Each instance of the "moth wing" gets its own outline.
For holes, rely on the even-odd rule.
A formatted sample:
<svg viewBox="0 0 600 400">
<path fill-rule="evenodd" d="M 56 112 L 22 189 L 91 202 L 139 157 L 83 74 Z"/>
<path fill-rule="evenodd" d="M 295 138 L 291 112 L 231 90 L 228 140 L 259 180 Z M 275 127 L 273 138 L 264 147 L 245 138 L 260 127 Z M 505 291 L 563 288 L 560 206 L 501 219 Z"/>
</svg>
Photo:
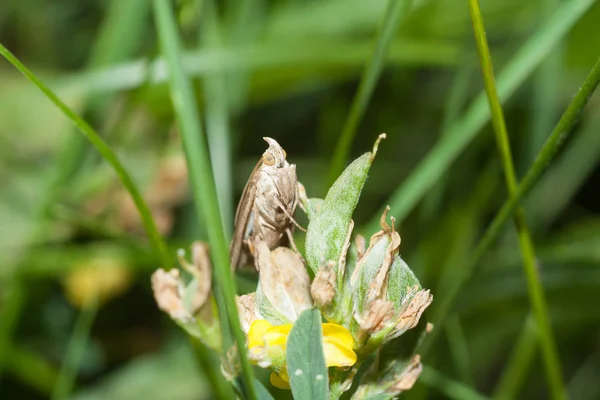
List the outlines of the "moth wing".
<svg viewBox="0 0 600 400">
<path fill-rule="evenodd" d="M 252 210 L 257 189 L 257 184 L 260 174 L 260 168 L 262 165 L 262 161 L 259 161 L 254 168 L 243 191 L 235 213 L 234 226 L 234 231 L 230 251 L 230 259 L 232 268 L 237 269 L 239 266 L 240 258 L 242 251 L 245 232 L 246 232 Z"/>
</svg>

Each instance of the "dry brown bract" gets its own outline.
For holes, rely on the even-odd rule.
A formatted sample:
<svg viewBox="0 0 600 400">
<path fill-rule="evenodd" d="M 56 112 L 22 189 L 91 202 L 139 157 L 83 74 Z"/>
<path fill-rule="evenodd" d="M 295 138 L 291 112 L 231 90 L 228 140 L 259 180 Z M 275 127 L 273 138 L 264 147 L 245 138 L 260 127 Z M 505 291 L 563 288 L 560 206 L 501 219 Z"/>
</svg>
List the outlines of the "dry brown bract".
<svg viewBox="0 0 600 400">
<path fill-rule="evenodd" d="M 411 389 L 414 385 L 421 373 L 423 368 L 420 359 L 420 355 L 417 354 L 413 356 L 405 370 L 398 376 L 398 380 L 392 387 L 390 391 L 395 394 L 399 394 L 404 391 Z"/>
<path fill-rule="evenodd" d="M 322 307 L 330 305 L 336 293 L 336 274 L 334 268 L 336 262 L 330 261 L 319 268 L 311 286 L 311 294 L 317 306 Z"/>
<path fill-rule="evenodd" d="M 286 247 L 279 247 L 271 251 L 266 242 L 258 242 L 257 247 L 257 264 L 259 268 L 259 284 L 267 299 L 284 315 L 292 321 L 297 319 L 301 312 L 312 307 L 313 303 L 310 292 L 310 280 L 302 259 L 299 254 Z"/>
</svg>

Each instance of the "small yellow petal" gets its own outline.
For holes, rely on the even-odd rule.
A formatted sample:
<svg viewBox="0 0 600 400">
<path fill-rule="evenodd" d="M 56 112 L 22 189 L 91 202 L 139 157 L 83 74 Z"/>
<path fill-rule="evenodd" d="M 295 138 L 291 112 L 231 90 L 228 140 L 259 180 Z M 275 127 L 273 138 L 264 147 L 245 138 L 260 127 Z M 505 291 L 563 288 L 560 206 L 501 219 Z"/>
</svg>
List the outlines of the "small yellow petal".
<svg viewBox="0 0 600 400">
<path fill-rule="evenodd" d="M 255 320 L 251 325 L 248 332 L 248 346 L 251 350 L 253 347 L 264 346 L 264 335 L 272 326 L 268 321 L 264 320 Z"/>
<path fill-rule="evenodd" d="M 344 367 L 351 366 L 355 364 L 357 360 L 357 355 L 351 348 L 343 346 L 339 346 L 335 344 L 328 342 L 323 342 L 323 348 L 324 354 L 327 367 Z"/>
<path fill-rule="evenodd" d="M 327 367 L 336 366 L 340 367 L 351 366 L 357 361 L 357 357 L 353 349 L 354 345 L 354 341 L 349 331 L 341 325 L 329 323 L 323 323 L 323 346 Z"/>
<path fill-rule="evenodd" d="M 328 342 L 336 344 L 342 346 L 351 348 L 355 347 L 353 338 L 349 331 L 344 327 L 340 325 L 332 323 L 323 323 L 322 326 L 323 338 L 324 342 Z"/>
<path fill-rule="evenodd" d="M 263 336 L 264 341 L 267 346 L 280 346 L 285 348 L 286 342 L 293 325 L 291 324 L 287 324 L 283 325 L 277 326 L 272 327 L 265 332 Z"/>
<path fill-rule="evenodd" d="M 290 386 L 289 383 L 289 378 L 286 373 L 284 378 L 283 373 L 280 375 L 273 371 L 270 375 L 270 383 L 275 387 L 279 389 L 284 389 L 288 390 L 292 388 Z M 287 377 L 287 380 L 284 379 Z"/>
</svg>

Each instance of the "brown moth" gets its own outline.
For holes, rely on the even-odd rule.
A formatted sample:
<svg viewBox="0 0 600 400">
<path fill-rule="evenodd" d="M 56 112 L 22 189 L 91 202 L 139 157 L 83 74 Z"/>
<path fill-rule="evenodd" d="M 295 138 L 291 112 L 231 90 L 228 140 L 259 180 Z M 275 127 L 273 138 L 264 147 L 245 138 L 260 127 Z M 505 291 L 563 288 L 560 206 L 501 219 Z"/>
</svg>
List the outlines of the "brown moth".
<svg viewBox="0 0 600 400">
<path fill-rule="evenodd" d="M 249 262 L 249 256 L 254 256 L 257 242 L 265 242 L 271 251 L 289 240 L 293 247 L 292 234 L 294 221 L 293 217 L 298 201 L 298 185 L 296 173 L 296 165 L 286 162 L 286 153 L 280 145 L 273 139 L 266 137 L 262 138 L 270 145 L 253 170 L 243 192 L 236 211 L 233 237 L 230 250 L 230 257 L 232 268 L 236 269 L 246 266 Z"/>
</svg>

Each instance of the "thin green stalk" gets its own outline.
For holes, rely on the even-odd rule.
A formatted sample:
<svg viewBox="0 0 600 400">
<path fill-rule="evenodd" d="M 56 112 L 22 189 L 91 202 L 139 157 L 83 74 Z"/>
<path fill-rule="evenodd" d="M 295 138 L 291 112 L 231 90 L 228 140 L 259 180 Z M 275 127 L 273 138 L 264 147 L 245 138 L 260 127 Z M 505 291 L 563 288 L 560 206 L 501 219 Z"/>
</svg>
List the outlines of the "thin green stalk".
<svg viewBox="0 0 600 400">
<path fill-rule="evenodd" d="M 134 54 L 143 36 L 145 19 L 149 8 L 145 0 L 133 0 L 127 1 L 109 0 L 108 10 L 94 44 L 86 69 L 91 71 L 127 60 Z M 90 173 L 90 168 L 85 168 L 84 161 L 98 161 L 96 153 L 89 154 L 91 149 L 86 144 L 85 138 L 78 135 L 70 135 L 68 146 L 70 150 L 64 157 L 62 174 L 64 179 L 72 178 L 75 174 L 81 177 Z M 111 103 L 113 97 L 107 93 L 93 95 L 89 93 L 83 97 L 84 108 L 80 112 L 83 116 L 90 112 L 97 116 L 103 116 Z M 104 131 L 99 127 L 99 132 Z M 108 141 L 107 136 L 103 138 Z"/>
<path fill-rule="evenodd" d="M 123 166 L 116 155 L 102 138 L 96 133 L 92 127 L 73 111 L 61 100 L 35 75 L 27 68 L 5 47 L 0 42 L 0 54 L 5 58 L 48 97 L 63 113 L 67 118 L 71 120 L 80 132 L 92 143 L 97 150 L 115 171 L 126 189 L 131 196 L 140 214 L 146 232 L 163 266 L 168 267 L 172 264 L 166 245 L 157 229 L 149 209 L 139 192 L 133 181 Z"/>
<path fill-rule="evenodd" d="M 11 341 L 21 315 L 25 307 L 28 291 L 28 285 L 26 284 L 20 271 L 13 274 L 8 282 L 4 285 L 5 289 L 5 294 L 2 299 L 2 307 L 0 310 L 0 383 L 2 378 L 2 370 L 8 356 Z"/>
<path fill-rule="evenodd" d="M 196 338 L 190 337 L 191 345 L 193 346 L 196 357 L 196 359 L 210 383 L 213 390 L 213 395 L 220 399 L 228 399 L 233 398 L 233 394 L 232 387 L 228 384 L 220 370 L 219 365 L 219 361 L 216 357 L 214 352 Z"/>
<path fill-rule="evenodd" d="M 600 124 L 600 114 L 595 114 L 582 123 L 580 134 L 572 140 L 569 146 L 552 166 L 542 180 L 537 184 L 535 189 L 529 197 L 526 205 L 527 215 L 534 230 L 544 231 L 551 225 L 571 202 L 574 197 L 594 170 L 600 156 L 600 138 L 598 131 Z"/>
<path fill-rule="evenodd" d="M 551 394 L 553 399 L 565 399 L 566 395 L 559 355 L 552 330 L 548 309 L 543 286 L 536 268 L 536 257 L 533 242 L 526 220 L 524 211 L 522 207 L 518 207 L 513 216 L 518 235 L 524 270 L 527 280 L 529 296 L 538 331 L 547 379 Z M 515 196 L 518 186 L 515 170 L 510 147 L 510 143 L 503 112 L 496 88 L 492 63 L 484 25 L 478 0 L 469 0 L 469 8 L 475 37 L 479 54 L 485 89 L 491 112 L 492 123 L 502 161 L 506 183 L 510 198 Z"/>
<path fill-rule="evenodd" d="M 600 352 L 597 347 L 581 364 L 573 373 L 568 384 L 568 390 L 572 398 L 580 400 L 595 400 L 600 398 L 600 383 L 598 380 L 598 376 L 600 376 Z"/>
<path fill-rule="evenodd" d="M 517 189 L 516 193 L 506 201 L 485 231 L 482 238 L 476 247 L 468 263 L 462 268 L 456 270 L 453 281 L 449 282 L 446 291 L 436 301 L 436 307 L 431 318 L 434 325 L 440 327 L 453 305 L 462 288 L 478 266 L 480 261 L 499 235 L 504 225 L 518 207 L 521 201 L 530 191 L 570 134 L 582 111 L 600 82 L 600 58 L 599 58 L 559 121 Z M 423 355 L 429 351 L 439 334 L 440 329 L 434 329 L 423 344 Z"/>
<path fill-rule="evenodd" d="M 191 84 L 181 65 L 181 51 L 177 27 L 171 6 L 168 0 L 153 0 L 155 22 L 160 43 L 168 66 L 171 96 L 182 138 L 197 212 L 202 215 L 207 224 L 211 252 L 215 265 L 215 275 L 216 281 L 222 292 L 226 309 L 220 309 L 220 313 L 226 313 L 239 352 L 246 393 L 251 400 L 257 398 L 252 369 L 245 350 L 245 338 L 240 326 L 238 313 L 235 301 L 236 289 L 230 266 L 228 247 L 223 228 L 215 184 L 211 170 L 209 156 L 205 143 L 196 101 Z"/>
<path fill-rule="evenodd" d="M 557 112 L 559 108 L 558 96 L 560 89 L 560 85 L 558 83 L 562 77 L 562 60 L 564 57 L 564 45 L 558 44 L 552 53 L 548 55 L 547 59 L 540 65 L 533 78 L 534 84 L 531 108 L 532 110 L 532 119 L 531 130 L 527 137 L 525 149 L 524 165 L 521 165 L 522 168 L 531 163 L 536 155 L 553 126 Z M 561 0 L 541 0 L 538 16 L 543 20 L 550 16 L 554 9 L 559 6 Z"/>
<path fill-rule="evenodd" d="M 78 368 L 83 358 L 89 335 L 92 325 L 98 310 L 98 299 L 96 294 L 86 301 L 81 311 L 74 327 L 72 336 L 69 341 L 66 355 L 51 397 L 52 400 L 57 400 L 66 398 L 70 395 L 75 383 Z"/>
<path fill-rule="evenodd" d="M 215 74 L 203 76 L 203 96 L 205 100 L 206 118 L 206 127 L 207 139 L 211 156 L 211 161 L 217 187 L 217 191 L 226 237 L 231 238 L 231 227 L 233 223 L 233 214 L 232 174 L 231 169 L 232 163 L 230 139 L 231 130 L 229 121 L 230 115 L 227 87 L 224 74 L 217 71 Z M 221 47 L 222 35 L 217 13 L 213 1 L 209 1 L 204 4 L 204 9 L 207 15 L 201 26 L 202 41 L 205 47 L 217 49 Z"/>
<path fill-rule="evenodd" d="M 447 131 L 411 173 L 395 191 L 385 204 L 390 205 L 392 214 L 395 216 L 397 223 L 401 223 L 426 193 L 446 172 L 450 165 L 476 136 L 489 120 L 490 116 L 485 95 L 482 91 L 459 120 L 450 126 Z M 595 0 L 571 0 L 558 7 L 551 17 L 534 33 L 507 64 L 498 76 L 498 91 L 501 101 L 506 101 L 517 89 L 579 19 L 595 2 Z M 383 211 L 383 206 L 380 211 L 375 213 L 369 224 L 365 227 L 364 232 L 377 232 L 379 225 L 379 217 Z"/>
<path fill-rule="evenodd" d="M 383 68 L 388 50 L 402 17 L 408 13 L 412 4 L 412 0 L 389 0 L 388 5 L 384 14 L 382 23 L 378 31 L 373 52 L 362 74 L 358 90 L 354 98 L 347 118 L 332 158 L 328 179 L 331 185 L 343 170 L 349 155 L 351 145 L 356 133 L 358 125 L 363 116 Z"/>
<path fill-rule="evenodd" d="M 425 365 L 419 378 L 421 382 L 438 390 L 446 396 L 447 398 L 459 400 L 485 400 L 489 398 L 477 392 L 473 389 L 460 382 L 455 381 L 448 378 L 439 372 L 430 367 Z"/>
<path fill-rule="evenodd" d="M 473 387 L 475 386 L 473 379 L 471 370 L 469 353 L 467 341 L 459 317 L 456 315 L 452 315 L 447 321 L 445 328 L 448 339 L 451 355 L 461 378 L 465 383 Z"/>
<path fill-rule="evenodd" d="M 527 373 L 535 356 L 538 338 L 534 317 L 529 313 L 524 323 L 518 338 L 517 343 L 513 349 L 494 391 L 493 398 L 499 400 L 510 400 L 518 397 L 518 394 L 527 376 Z"/>
<path fill-rule="evenodd" d="M 59 372 L 57 368 L 50 362 L 46 360 L 45 355 L 36 350 L 24 346 L 12 345 L 6 351 L 6 363 L 5 368 L 12 376 L 33 389 L 46 398 L 51 394 L 55 386 Z"/>
</svg>

